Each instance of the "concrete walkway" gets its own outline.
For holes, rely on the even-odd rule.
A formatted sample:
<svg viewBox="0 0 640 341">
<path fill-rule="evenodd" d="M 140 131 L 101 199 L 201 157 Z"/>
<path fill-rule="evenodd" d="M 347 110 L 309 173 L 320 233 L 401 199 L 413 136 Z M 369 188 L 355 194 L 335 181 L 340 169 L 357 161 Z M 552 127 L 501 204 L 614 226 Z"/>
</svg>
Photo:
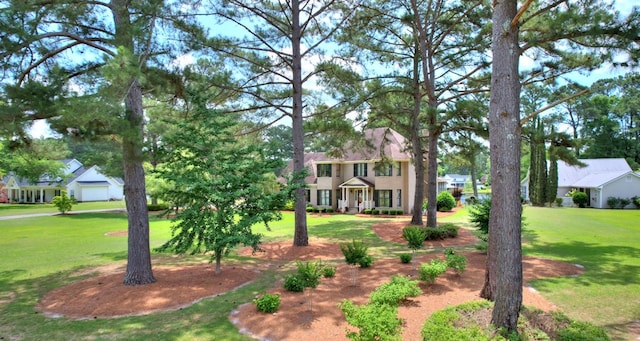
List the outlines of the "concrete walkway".
<svg viewBox="0 0 640 341">
<path fill-rule="evenodd" d="M 0 216 L 0 220 L 7 220 L 27 218 L 59 215 L 59 212 L 50 212 L 46 213 L 39 213 L 19 215 L 5 216 Z M 126 212 L 126 209 L 122 208 L 115 208 L 113 209 L 103 209 L 89 210 L 71 211 L 66 214 L 70 215 L 82 213 L 108 212 L 114 212 L 119 211 Z"/>
</svg>

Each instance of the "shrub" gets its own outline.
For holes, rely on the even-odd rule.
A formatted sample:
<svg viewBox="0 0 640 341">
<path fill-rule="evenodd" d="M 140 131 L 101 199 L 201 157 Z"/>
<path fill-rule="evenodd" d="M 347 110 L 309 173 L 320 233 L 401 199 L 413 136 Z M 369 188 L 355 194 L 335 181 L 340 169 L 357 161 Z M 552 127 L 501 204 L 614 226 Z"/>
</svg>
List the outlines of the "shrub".
<svg viewBox="0 0 640 341">
<path fill-rule="evenodd" d="M 380 211 L 376 209 L 373 209 L 372 212 L 373 215 L 379 215 L 380 213 Z"/>
<path fill-rule="evenodd" d="M 446 212 L 450 211 L 455 207 L 456 203 L 456 202 L 453 196 L 449 192 L 445 191 L 442 192 L 437 195 L 437 210 L 442 212 Z"/>
<path fill-rule="evenodd" d="M 311 206 L 307 206 L 306 208 L 306 212 L 314 212 L 314 208 Z"/>
<path fill-rule="evenodd" d="M 608 197 L 607 200 L 607 205 L 610 207 L 608 208 L 616 209 L 614 208 L 619 208 L 620 204 L 620 198 L 614 197 Z"/>
<path fill-rule="evenodd" d="M 438 276 L 446 272 L 447 268 L 447 262 L 437 258 L 431 260 L 430 263 L 425 263 L 420 265 L 419 272 L 419 276 L 420 280 L 424 281 L 430 284 L 432 284 Z"/>
<path fill-rule="evenodd" d="M 320 277 L 322 276 L 324 267 L 320 261 L 312 262 L 307 262 L 295 261 L 298 269 L 298 276 L 303 282 L 304 287 L 314 288 L 318 286 Z"/>
<path fill-rule="evenodd" d="M 324 279 L 325 278 L 331 278 L 335 276 L 337 267 L 333 266 L 325 266 L 322 271 Z"/>
<path fill-rule="evenodd" d="M 572 195 L 572 200 L 574 204 L 578 205 L 578 207 L 582 208 L 586 207 L 586 205 L 588 202 L 588 198 L 587 194 L 583 192 L 575 191 Z"/>
<path fill-rule="evenodd" d="M 397 275 L 391 277 L 391 281 L 383 284 L 373 291 L 369 297 L 370 302 L 374 304 L 385 304 L 393 306 L 398 306 L 403 301 L 410 297 L 414 297 L 420 295 L 422 292 L 418 285 L 418 280 L 412 280 L 408 277 Z"/>
<path fill-rule="evenodd" d="M 447 238 L 454 238 L 458 236 L 459 227 L 455 225 L 452 223 L 444 223 L 446 224 L 441 224 L 439 227 L 445 231 L 445 234 Z"/>
<path fill-rule="evenodd" d="M 150 204 L 146 207 L 148 207 L 148 211 L 165 211 L 169 209 L 169 205 L 165 203 L 161 203 L 163 204 Z"/>
<path fill-rule="evenodd" d="M 408 226 L 402 229 L 402 235 L 403 237 L 408 243 L 409 248 L 416 250 L 422 248 L 424 241 L 426 237 L 425 229 L 415 226 Z"/>
<path fill-rule="evenodd" d="M 287 211 L 292 211 L 294 210 L 294 206 L 295 204 L 293 200 L 289 200 L 285 202 L 283 209 Z"/>
<path fill-rule="evenodd" d="M 358 263 L 361 268 L 366 268 L 370 267 L 373 263 L 373 257 L 369 255 L 366 255 L 360 259 Z"/>
<path fill-rule="evenodd" d="M 425 240 L 440 240 L 445 238 L 443 230 L 437 227 L 426 227 L 424 228 L 425 236 Z"/>
<path fill-rule="evenodd" d="M 345 243 L 340 245 L 341 250 L 344 256 L 345 256 L 345 260 L 347 264 L 352 265 L 360 264 L 362 258 L 366 257 L 368 248 L 362 241 L 357 240 L 353 239 L 351 243 Z"/>
<path fill-rule="evenodd" d="M 626 207 L 631 203 L 631 199 L 625 198 L 620 198 L 619 207 L 620 209 L 624 209 Z"/>
<path fill-rule="evenodd" d="M 355 305 L 352 301 L 344 300 L 338 305 L 345 315 L 347 322 L 358 329 L 358 332 L 348 330 L 346 335 L 350 340 L 357 341 L 383 340 L 388 341 L 401 341 L 401 333 L 402 319 L 397 317 L 397 307 L 384 304 L 367 304 L 360 306 Z"/>
<path fill-rule="evenodd" d="M 457 274 L 461 274 L 465 271 L 467 263 L 467 258 L 464 256 L 456 254 L 448 254 L 450 255 L 445 255 L 448 268 L 452 268 Z"/>
<path fill-rule="evenodd" d="M 555 205 L 558 207 L 563 207 L 563 198 L 555 198 Z"/>
<path fill-rule="evenodd" d="M 410 253 L 402 253 L 404 254 L 400 254 L 399 256 L 402 263 L 406 264 L 411 262 L 413 255 Z"/>
<path fill-rule="evenodd" d="M 636 196 L 634 196 L 633 198 L 632 196 L 632 200 L 631 198 L 633 204 L 636 208 L 640 208 L 640 197 Z"/>
<path fill-rule="evenodd" d="M 488 330 L 484 330 L 477 324 L 460 328 L 458 327 L 460 318 L 465 312 L 477 310 L 491 307 L 491 303 L 487 301 L 477 301 L 457 306 L 445 308 L 444 310 L 436 311 L 426 320 L 421 332 L 423 340 L 437 341 L 460 340 L 472 340 L 476 341 L 493 340 L 500 340 L 501 338 L 492 338 L 492 332 Z"/>
<path fill-rule="evenodd" d="M 367 214 L 372 214 L 372 210 L 370 209 L 366 209 L 362 211 L 364 212 L 362 213 Z"/>
<path fill-rule="evenodd" d="M 299 275 L 290 274 L 285 277 L 284 283 L 283 287 L 288 291 L 295 292 L 303 292 L 305 287 L 304 283 L 304 279 Z"/>
<path fill-rule="evenodd" d="M 478 201 L 478 204 L 473 206 L 469 209 L 470 221 L 478 230 L 485 234 L 489 234 L 489 222 L 491 206 L 491 200 L 489 199 Z"/>
<path fill-rule="evenodd" d="M 273 313 L 277 311 L 280 305 L 280 294 L 264 294 L 263 296 L 255 299 L 252 301 L 256 304 L 257 310 L 267 313 Z"/>
<path fill-rule="evenodd" d="M 58 196 L 53 197 L 52 202 L 53 204 L 58 210 L 61 214 L 65 214 L 71 210 L 74 203 L 74 199 L 69 197 L 68 198 L 67 191 L 63 190 L 61 190 L 61 194 Z"/>
<path fill-rule="evenodd" d="M 334 211 L 334 209 L 330 207 L 326 209 L 326 212 L 329 213 L 333 213 Z"/>
</svg>

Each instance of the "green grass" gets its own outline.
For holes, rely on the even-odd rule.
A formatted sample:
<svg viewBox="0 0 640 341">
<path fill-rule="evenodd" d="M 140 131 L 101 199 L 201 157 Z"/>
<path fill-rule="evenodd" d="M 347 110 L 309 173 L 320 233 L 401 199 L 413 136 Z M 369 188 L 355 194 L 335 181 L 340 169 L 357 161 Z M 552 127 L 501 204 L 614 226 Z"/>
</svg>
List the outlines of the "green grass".
<svg viewBox="0 0 640 341">
<path fill-rule="evenodd" d="M 572 318 L 590 322 L 606 327 L 613 336 L 618 335 L 626 323 L 640 319 L 640 210 L 609 210 L 566 208 L 547 208 L 527 207 L 524 212 L 526 223 L 523 233 L 524 244 L 523 248 L 524 254 L 561 260 L 584 266 L 586 270 L 582 276 L 539 280 L 532 282 L 532 286 L 557 305 Z"/>
<path fill-rule="evenodd" d="M 0 339 L 49 340 L 141 340 L 156 339 L 179 340 L 246 340 L 228 320 L 228 314 L 240 304 L 247 302 L 274 284 L 277 273 L 265 271 L 256 282 L 228 294 L 204 300 L 192 306 L 178 311 L 153 314 L 146 316 L 79 321 L 45 318 L 34 310 L 37 300 L 50 290 L 78 279 L 77 270 L 88 267 L 126 261 L 127 237 L 104 236 L 108 232 L 127 230 L 126 216 L 119 213 L 86 213 L 77 215 L 39 217 L 2 221 L 0 244 Z M 621 331 L 625 323 L 640 319 L 640 210 L 608 210 L 528 207 L 524 211 L 527 225 L 523 233 L 525 254 L 579 263 L 587 268 L 581 277 L 537 280 L 532 285 L 571 317 L 607 327 L 612 336 L 620 340 L 627 336 Z M 325 215 L 320 217 L 308 216 L 309 236 L 340 242 L 360 239 L 369 245 L 373 257 L 390 257 L 395 252 L 407 252 L 406 245 L 393 244 L 380 240 L 370 229 L 370 225 L 385 220 L 380 218 L 365 218 L 346 215 Z M 265 234 L 265 241 L 293 240 L 293 213 L 285 211 L 282 221 L 272 223 L 270 232 L 258 226 L 256 230 Z M 152 247 L 159 246 L 170 237 L 170 221 L 151 216 L 150 241 Z M 209 259 L 202 256 L 173 256 L 153 252 L 153 265 L 200 263 Z M 460 209 L 454 214 L 438 220 L 442 222 L 452 222 L 469 227 L 467 209 Z M 250 261 L 246 258 L 232 255 L 222 263 Z"/>
<path fill-rule="evenodd" d="M 52 204 L 0 204 L 0 216 L 6 216 L 30 214 L 49 213 L 57 213 L 58 209 Z M 71 212 L 85 210 L 108 209 L 125 208 L 125 204 L 124 201 L 109 201 L 107 202 L 85 202 L 74 204 Z"/>
</svg>

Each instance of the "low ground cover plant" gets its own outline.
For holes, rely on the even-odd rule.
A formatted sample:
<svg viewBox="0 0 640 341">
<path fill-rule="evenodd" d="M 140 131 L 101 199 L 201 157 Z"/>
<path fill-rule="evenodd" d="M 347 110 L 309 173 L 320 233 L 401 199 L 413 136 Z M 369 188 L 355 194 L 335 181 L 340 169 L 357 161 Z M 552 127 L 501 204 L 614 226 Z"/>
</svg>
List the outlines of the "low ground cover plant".
<svg viewBox="0 0 640 341">
<path fill-rule="evenodd" d="M 421 229 L 424 231 L 425 240 L 442 240 L 448 238 L 453 238 L 457 237 L 459 231 L 459 227 L 451 223 L 446 223 L 436 226 L 438 227 L 426 227 Z"/>
<path fill-rule="evenodd" d="M 410 297 L 414 297 L 419 295 L 423 292 L 418 286 L 418 280 L 410 280 L 410 277 L 406 276 L 397 275 L 391 277 L 391 281 L 383 284 L 371 293 L 369 299 L 371 303 L 378 304 L 386 304 L 394 306 L 397 306 Z"/>
<path fill-rule="evenodd" d="M 447 267 L 453 269 L 457 275 L 461 275 L 466 269 L 467 262 L 467 258 L 462 255 L 456 254 L 453 248 L 447 248 L 444 253 L 447 264 Z"/>
<path fill-rule="evenodd" d="M 560 312 L 554 312 L 548 313 L 541 310 L 523 307 L 518 324 L 518 336 L 512 335 L 502 335 L 499 331 L 487 324 L 486 315 L 490 316 L 494 304 L 488 301 L 475 301 L 451 307 L 435 312 L 426 320 L 421 332 L 423 340 L 436 341 L 463 340 L 483 341 L 520 340 L 558 340 L 605 341 L 610 339 L 603 329 L 588 323 L 573 321 Z"/>
<path fill-rule="evenodd" d="M 350 340 L 359 341 L 381 340 L 390 341 L 401 341 L 402 326 L 403 320 L 397 317 L 398 309 L 398 305 L 410 297 L 419 296 L 422 292 L 416 281 L 405 276 L 397 275 L 392 277 L 391 281 L 381 285 L 371 293 L 368 303 L 360 306 L 355 305 L 352 301 L 344 300 L 338 305 L 345 315 L 347 322 L 358 329 L 358 332 L 348 330 L 346 335 Z"/>
</svg>

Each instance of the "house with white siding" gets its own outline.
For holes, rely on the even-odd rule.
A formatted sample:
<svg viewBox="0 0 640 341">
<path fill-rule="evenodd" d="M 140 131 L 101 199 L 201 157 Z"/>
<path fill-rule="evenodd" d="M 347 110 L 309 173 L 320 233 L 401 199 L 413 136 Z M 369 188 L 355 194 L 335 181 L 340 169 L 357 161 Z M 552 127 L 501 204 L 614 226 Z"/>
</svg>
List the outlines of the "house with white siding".
<svg viewBox="0 0 640 341">
<path fill-rule="evenodd" d="M 77 159 L 69 159 L 60 161 L 65 165 L 64 173 L 68 176 L 64 179 L 53 179 L 47 175 L 41 176 L 35 184 L 11 174 L 2 178 L 3 200 L 7 202 L 18 203 L 46 203 L 51 202 L 54 196 L 60 195 L 61 190 L 66 190 L 69 196 L 75 198 L 78 202 L 122 200 L 124 196 L 123 193 L 124 183 L 122 179 L 104 175 L 97 166 L 86 168 Z"/>
<path fill-rule="evenodd" d="M 566 195 L 573 190 L 585 192 L 589 199 L 589 206 L 595 208 L 608 208 L 607 201 L 608 197 L 621 198 L 631 198 L 635 196 L 640 196 L 640 174 L 633 171 L 625 159 L 621 158 L 603 158 L 599 159 L 584 159 L 578 160 L 586 165 L 583 167 L 570 165 L 562 161 L 558 161 L 558 185 L 557 198 L 563 198 L 563 206 L 573 206 L 572 198 Z M 529 175 L 521 182 L 523 194 L 528 201 L 529 187 Z"/>
</svg>

